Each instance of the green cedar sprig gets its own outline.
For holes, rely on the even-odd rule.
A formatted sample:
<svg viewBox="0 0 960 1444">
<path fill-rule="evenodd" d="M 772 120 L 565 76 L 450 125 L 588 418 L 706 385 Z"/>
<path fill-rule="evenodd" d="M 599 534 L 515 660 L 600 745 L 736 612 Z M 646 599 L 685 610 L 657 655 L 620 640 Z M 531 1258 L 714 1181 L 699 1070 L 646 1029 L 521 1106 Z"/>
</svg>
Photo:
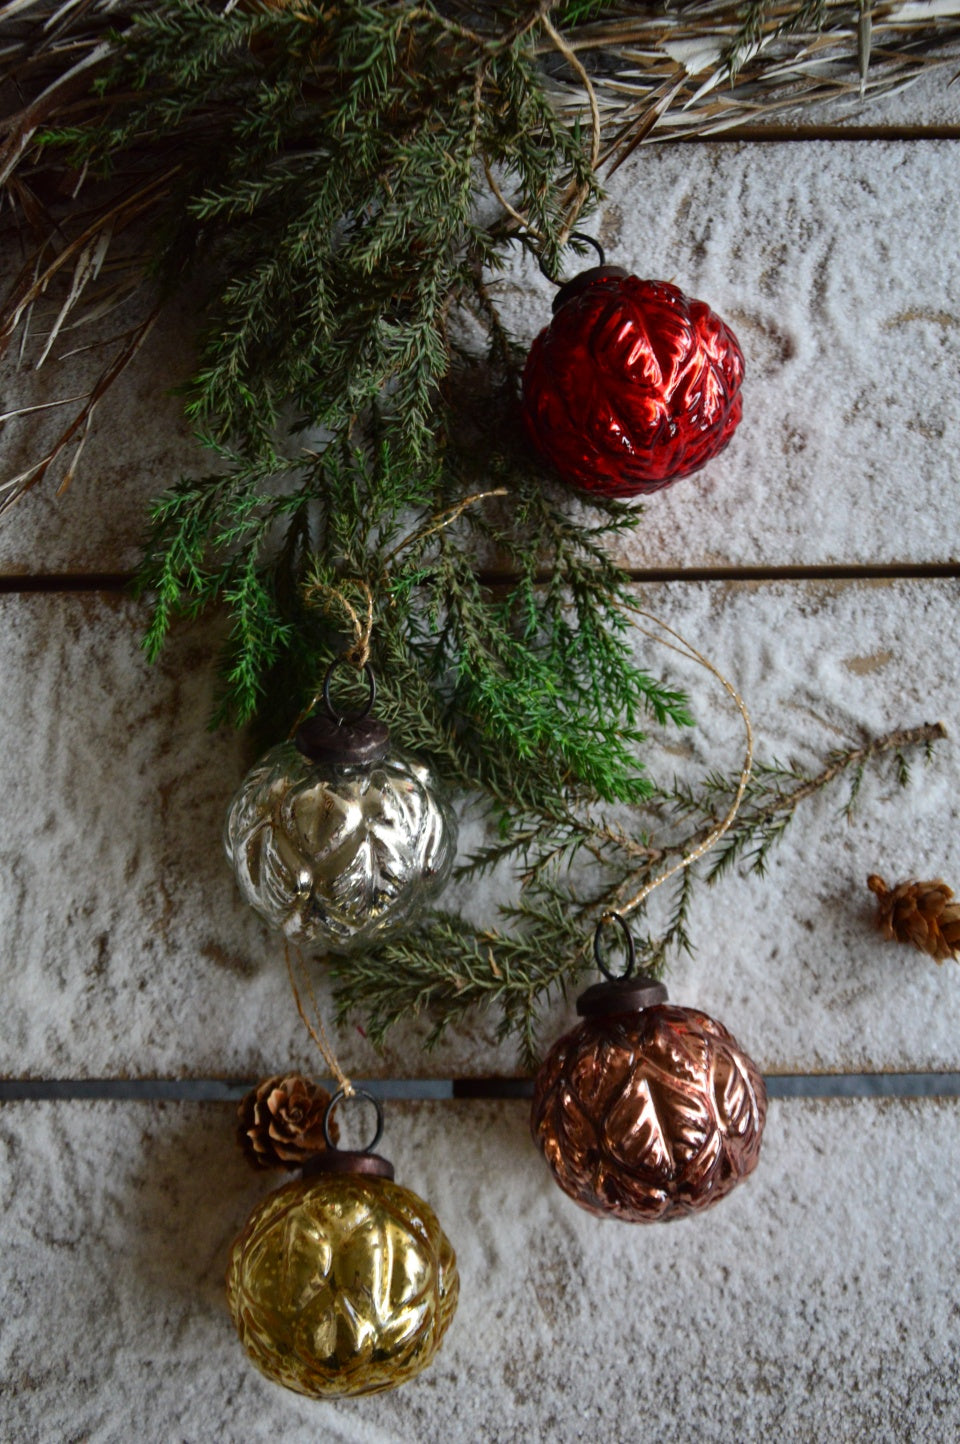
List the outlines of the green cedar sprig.
<svg viewBox="0 0 960 1444">
<path fill-rule="evenodd" d="M 686 701 L 636 664 L 630 638 L 631 582 L 609 559 L 609 538 L 638 524 L 640 512 L 608 502 L 578 516 L 525 450 L 517 418 L 517 355 L 487 288 L 510 243 L 535 244 L 546 270 L 555 274 L 574 214 L 587 214 L 599 195 L 581 126 L 562 123 L 550 102 L 536 48 L 544 15 L 570 27 L 633 8 L 581 0 L 539 4 L 248 0 L 226 9 L 203 0 L 164 0 L 114 9 L 110 64 L 97 75 L 97 103 L 81 101 L 37 138 L 38 170 L 67 161 L 89 180 L 106 235 L 148 215 L 146 245 L 128 260 L 171 292 L 188 276 L 204 299 L 198 362 L 186 391 L 188 413 L 214 458 L 209 474 L 182 479 L 155 503 L 139 586 L 154 602 L 146 649 L 156 657 L 176 619 L 226 607 L 230 633 L 222 664 L 218 719 L 259 722 L 274 738 L 304 705 L 342 639 L 342 620 L 315 603 L 366 587 L 376 600 L 372 646 L 385 716 L 398 739 L 485 810 L 493 835 L 461 869 L 464 878 L 499 864 L 520 870 L 520 898 L 484 929 L 442 912 L 418 935 L 334 968 L 341 1008 L 363 1010 L 375 1038 L 409 1012 L 432 1011 L 437 1033 L 471 1007 L 493 1002 L 532 1058 L 538 1003 L 580 973 L 590 919 L 651 877 L 664 854 L 696 844 L 730 796 L 724 779 L 655 796 L 639 755 L 648 722 L 688 725 Z M 717 861 L 721 868 L 743 853 L 761 863 L 800 799 L 848 768 L 855 787 L 885 739 L 870 749 L 852 749 L 814 779 L 762 772 Z M 647 966 L 661 968 L 669 948 L 686 948 L 693 873 L 677 879 L 668 928 L 641 944 Z M 685 813 L 693 830 L 664 847 L 651 837 L 669 813 Z M 527 222 L 484 206 L 491 177 Z M 607 808 L 650 806 L 650 821 L 610 822 Z M 485 344 L 466 346 L 468 321 L 479 327 Z M 467 497 L 493 491 L 507 495 L 464 506 Z M 895 756 L 918 739 L 904 733 Z M 485 574 L 476 557 L 497 560 Z"/>
<path fill-rule="evenodd" d="M 635 826 L 628 832 L 597 819 L 585 829 L 579 821 L 558 819 L 549 833 L 556 844 L 566 844 L 573 856 L 600 866 L 569 868 L 561 845 L 556 866 L 525 870 L 517 903 L 501 907 L 501 927 L 475 929 L 453 912 L 439 910 L 415 933 L 356 958 L 330 958 L 341 1018 L 362 1013 L 368 1034 L 377 1043 L 400 1020 L 419 1015 L 432 1021 L 425 1046 L 435 1046 L 448 1026 L 468 1017 L 472 1010 L 494 1008 L 498 1015 L 497 1037 L 516 1036 L 522 1066 L 532 1070 L 539 1059 L 538 1017 L 546 999 L 566 995 L 592 968 L 592 928 L 603 912 L 662 871 L 669 860 L 690 853 L 724 814 L 739 780 L 711 773 L 697 788 L 679 784 L 655 797 L 649 807 L 646 832 Z M 667 883 L 672 898 L 665 925 L 658 931 L 636 932 L 638 958 L 643 971 L 660 977 L 671 953 L 694 951 L 689 928 L 690 905 L 699 879 L 714 883 L 739 860 L 762 875 L 771 847 L 782 838 L 801 803 L 845 777 L 861 777 L 865 769 L 891 764 L 893 780 L 903 786 L 908 779 L 905 757 L 919 749 L 929 761 L 931 747 L 946 734 L 941 724 L 925 724 L 912 729 L 901 729 L 831 754 L 816 774 L 776 762 L 756 768 L 741 813 L 717 850 Z M 502 859 L 491 855 L 469 861 L 460 871 L 467 877 Z M 664 832 L 671 814 L 680 827 Z"/>
</svg>

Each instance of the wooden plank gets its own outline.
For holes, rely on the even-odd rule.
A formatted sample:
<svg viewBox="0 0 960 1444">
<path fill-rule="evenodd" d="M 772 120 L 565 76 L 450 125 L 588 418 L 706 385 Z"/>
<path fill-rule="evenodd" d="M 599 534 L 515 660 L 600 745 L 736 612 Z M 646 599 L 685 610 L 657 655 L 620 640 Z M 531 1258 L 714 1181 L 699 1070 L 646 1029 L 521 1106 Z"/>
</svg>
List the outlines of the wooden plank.
<svg viewBox="0 0 960 1444">
<path fill-rule="evenodd" d="M 643 274 L 660 275 L 707 299 L 737 329 L 747 357 L 744 422 L 727 451 L 703 472 L 656 496 L 624 560 L 638 569 L 951 562 L 960 555 L 956 516 L 943 508 L 955 485 L 954 459 L 960 451 L 960 414 L 954 400 L 960 356 L 960 257 L 949 239 L 960 232 L 960 147 L 950 142 L 822 143 L 647 148 L 614 176 L 596 230 L 611 258 Z M 60 502 L 46 488 L 26 499 L 0 530 L 0 572 L 110 572 L 134 567 L 148 499 L 195 460 L 168 388 L 185 371 L 189 334 L 182 315 L 173 317 L 100 413 L 99 437 L 91 440 L 82 474 Z M 548 320 L 552 292 L 532 261 L 516 255 L 496 288 L 509 324 L 527 340 Z M 8 428 L 0 454 L 0 474 L 10 474 L 33 443 L 33 421 Z M 6 404 L 30 393 L 25 380 L 10 376 Z M 44 398 L 55 394 L 52 376 L 41 371 Z"/>
<path fill-rule="evenodd" d="M 242 740 L 204 730 L 213 688 L 210 645 L 184 634 L 152 671 L 137 648 L 143 617 L 132 602 L 93 595 L 26 595 L 0 599 L 0 789 L 7 819 L 0 852 L 0 986 L 5 1000 L 5 1076 L 253 1076 L 292 1064 L 316 1070 L 320 1065 L 294 1012 L 278 942 L 239 899 L 219 847 L 223 810 L 249 759 Z M 698 953 L 675 962 L 668 982 L 676 1001 L 701 1005 L 726 1022 L 767 1071 L 948 1069 L 960 1067 L 960 991 L 954 971 L 875 937 L 864 879 L 874 869 L 895 878 L 942 875 L 960 888 L 960 845 L 953 822 L 960 771 L 955 744 L 947 742 L 930 770 L 918 766 L 907 791 L 870 777 L 852 824 L 838 816 L 843 790 L 808 802 L 771 860 L 769 879 L 733 876 L 696 895 L 690 925 Z M 814 769 L 831 749 L 900 726 L 941 719 L 956 733 L 956 688 L 940 639 L 952 637 L 959 584 L 942 580 L 879 584 L 672 584 L 645 589 L 644 601 L 704 649 L 743 692 L 753 713 L 760 759 L 792 760 Z M 399 1029 L 381 1058 L 352 1025 L 335 1037 L 345 1065 L 358 1076 L 452 1076 L 514 1070 L 514 1048 L 494 1043 L 495 1016 L 478 1016 L 432 1054 L 423 1054 L 421 1027 Z M 656 777 L 738 769 L 743 748 L 739 719 L 712 680 L 638 636 L 643 663 L 689 689 L 699 721 L 695 732 L 662 737 L 650 754 Z M 500 875 L 446 897 L 478 921 L 491 918 L 511 879 Z M 567 1026 L 571 1007 L 559 1001 L 544 1020 L 545 1039 Z M 651 917 L 663 920 L 669 899 L 651 899 Z M 325 1012 L 330 1005 L 321 968 L 315 975 Z M 479 840 L 474 824 L 462 834 L 464 851 Z"/>
<path fill-rule="evenodd" d="M 137 564 L 150 501 L 187 471 L 211 467 L 199 452 L 183 413 L 183 399 L 172 392 L 191 372 L 196 317 L 196 298 L 186 297 L 169 308 L 132 363 L 99 404 L 72 483 L 62 492 L 57 492 L 73 449 L 0 521 L 0 574 L 100 573 L 132 570 Z M 146 302 L 82 330 L 68 332 L 49 363 L 37 372 L 28 365 L 19 370 L 15 353 L 0 362 L 0 413 L 25 405 L 45 408 L 0 424 L 0 484 L 18 476 L 44 455 L 80 407 L 56 403 L 88 393 L 119 347 L 112 339 L 140 320 L 148 306 Z M 78 353 L 57 364 L 56 357 L 78 349 Z M 34 319 L 33 331 L 42 330 L 42 316 Z M 5 289 L 9 276 L 0 272 L 0 288 Z"/>
<path fill-rule="evenodd" d="M 960 126 L 960 92 L 952 82 L 957 68 L 954 62 L 932 68 L 928 72 L 895 93 L 867 97 L 862 103 L 857 96 L 811 105 L 801 106 L 765 117 L 760 117 L 750 126 L 750 133 L 756 135 L 782 130 L 807 139 L 822 137 L 825 132 L 842 131 L 846 136 L 875 134 L 879 132 L 918 135 Z"/>
<path fill-rule="evenodd" d="M 952 1260 L 956 1250 L 955 1179 L 960 1163 L 960 1109 L 956 1101 L 822 1103 L 773 1103 L 758 1173 L 714 1211 L 671 1229 L 602 1223 L 579 1210 L 556 1189 L 528 1139 L 526 1109 L 520 1104 L 393 1105 L 383 1147 L 396 1164 L 398 1180 L 429 1199 L 457 1250 L 461 1279 L 459 1312 L 430 1371 L 400 1391 L 365 1399 L 317 1404 L 267 1382 L 247 1364 L 225 1308 L 223 1278 L 230 1241 L 272 1181 L 252 1175 L 233 1144 L 232 1110 L 219 1105 L 7 1104 L 0 1113 L 0 1140 L 12 1166 L 3 1173 L 2 1234 L 4 1437 L 11 1444 L 47 1439 L 220 1441 L 233 1444 L 448 1440 L 453 1444 L 665 1438 L 865 1444 L 932 1444 L 960 1433 L 959 1340 Z"/>
<path fill-rule="evenodd" d="M 588 227 L 602 239 L 609 258 L 639 274 L 666 278 L 711 304 L 735 328 L 745 352 L 744 421 L 726 451 L 701 472 L 648 499 L 644 524 L 632 538 L 622 558 L 637 569 L 954 562 L 960 553 L 956 513 L 944 502 L 954 494 L 960 423 L 955 394 L 960 352 L 960 314 L 952 301 L 960 288 L 960 256 L 946 238 L 960 233 L 960 149 L 952 142 L 651 148 L 616 175 L 598 223 Z M 516 254 L 496 291 L 509 325 L 526 340 L 548 321 L 552 291 L 530 258 Z"/>
</svg>

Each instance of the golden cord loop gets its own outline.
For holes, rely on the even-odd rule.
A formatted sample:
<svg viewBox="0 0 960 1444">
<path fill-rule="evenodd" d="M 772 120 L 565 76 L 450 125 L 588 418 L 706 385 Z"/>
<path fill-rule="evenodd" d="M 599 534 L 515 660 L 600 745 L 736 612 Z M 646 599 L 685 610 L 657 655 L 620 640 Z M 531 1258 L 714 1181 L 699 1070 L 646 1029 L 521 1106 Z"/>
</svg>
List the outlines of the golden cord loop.
<svg viewBox="0 0 960 1444">
<path fill-rule="evenodd" d="M 365 615 L 362 621 L 357 610 L 349 600 L 344 590 L 331 584 L 316 579 L 304 585 L 303 598 L 307 605 L 319 604 L 329 613 L 333 607 L 324 605 L 325 601 L 341 609 L 351 624 L 354 634 L 354 641 L 343 654 L 343 659 L 360 671 L 368 664 L 370 656 L 370 643 L 373 625 L 373 593 L 368 583 L 362 579 L 354 579 L 348 583 L 363 592 L 365 599 Z"/>
<path fill-rule="evenodd" d="M 690 866 L 711 849 L 729 829 L 737 815 L 752 772 L 754 737 L 750 716 L 745 703 L 737 690 L 718 668 L 679 633 L 660 618 L 640 607 L 625 603 L 638 616 L 645 617 L 676 640 L 671 642 L 661 635 L 639 626 L 638 631 L 685 657 L 694 660 L 715 676 L 738 707 L 744 724 L 746 738 L 745 755 L 738 786 L 730 807 L 722 820 L 715 826 L 704 840 L 670 867 L 644 885 L 630 898 L 618 903 L 612 910 L 624 916 L 636 910 L 657 887 Z"/>
<path fill-rule="evenodd" d="M 354 639 L 341 658 L 361 672 L 369 663 L 374 609 L 373 593 L 368 583 L 362 579 L 353 580 L 350 584 L 360 589 L 365 595 L 365 614 L 362 620 L 359 613 L 341 588 L 317 579 L 304 585 L 303 598 L 307 605 L 318 604 L 329 614 L 336 606 L 345 614 L 353 629 Z M 323 695 L 321 690 L 314 693 L 307 704 L 296 717 L 287 735 L 288 742 L 293 738 L 301 725 L 312 713 Z"/>
<path fill-rule="evenodd" d="M 309 1035 L 317 1047 L 330 1073 L 337 1081 L 345 1097 L 351 1097 L 355 1092 L 352 1082 L 341 1068 L 326 1032 L 321 1012 L 307 969 L 306 963 L 298 948 L 295 953 L 302 981 L 314 1013 L 315 1023 L 310 1020 L 305 1009 L 297 983 L 290 944 L 284 939 L 284 952 L 289 981 L 298 1013 Z"/>
</svg>

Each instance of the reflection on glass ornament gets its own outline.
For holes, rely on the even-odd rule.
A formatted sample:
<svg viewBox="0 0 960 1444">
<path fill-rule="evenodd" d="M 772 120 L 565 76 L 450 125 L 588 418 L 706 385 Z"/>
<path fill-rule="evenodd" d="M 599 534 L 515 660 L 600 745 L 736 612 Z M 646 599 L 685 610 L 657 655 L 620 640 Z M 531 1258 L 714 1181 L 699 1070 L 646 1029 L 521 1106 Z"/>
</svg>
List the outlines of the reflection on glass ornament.
<svg viewBox="0 0 960 1444">
<path fill-rule="evenodd" d="M 524 416 L 531 441 L 567 483 L 579 489 L 612 497 L 628 497 L 656 491 L 701 468 L 727 445 L 742 416 L 743 356 L 733 331 L 703 302 L 689 297 L 668 282 L 638 279 L 620 267 L 601 265 L 586 270 L 562 285 L 555 298 L 553 321 L 535 338 L 523 376 Z"/>
<path fill-rule="evenodd" d="M 303 1394 L 322 1399 L 382 1392 L 408 1382 L 431 1362 L 456 1311 L 459 1283 L 455 1252 L 430 1207 L 413 1192 L 393 1182 L 393 1165 L 371 1151 L 380 1137 L 363 1152 L 349 1152 L 330 1145 L 304 1167 L 303 1176 L 274 1192 L 255 1207 L 231 1251 L 227 1277 L 228 1304 L 242 1343 L 254 1364 L 271 1380 Z M 326 1119 L 343 1096 L 341 1091 L 332 1099 Z"/>
<path fill-rule="evenodd" d="M 531 1118 L 531 1131 L 559 1186 L 579 1205 L 593 1213 L 636 1223 L 672 1219 L 709 1208 L 731 1191 L 757 1165 L 766 1113 L 766 1089 L 756 1066 L 723 1025 L 695 1009 L 668 1005 L 666 989 L 652 977 L 631 975 L 635 959 L 633 943 L 620 916 L 613 914 L 627 936 L 631 960 L 625 975 L 589 987 L 576 1002 L 583 1021 L 554 1045 L 537 1074 Z M 607 971 L 599 952 L 599 927 L 595 949 L 602 971 Z"/>
<path fill-rule="evenodd" d="M 456 818 L 426 766 L 391 747 L 388 728 L 368 715 L 376 692 L 369 667 L 370 698 L 363 714 L 347 719 L 338 717 L 329 701 L 329 671 L 323 693 L 328 714 L 304 722 L 293 741 L 274 747 L 249 772 L 229 805 L 224 834 L 225 849 L 244 897 L 262 917 L 298 945 L 342 953 L 375 944 L 410 925 L 446 884 L 456 854 Z"/>
</svg>

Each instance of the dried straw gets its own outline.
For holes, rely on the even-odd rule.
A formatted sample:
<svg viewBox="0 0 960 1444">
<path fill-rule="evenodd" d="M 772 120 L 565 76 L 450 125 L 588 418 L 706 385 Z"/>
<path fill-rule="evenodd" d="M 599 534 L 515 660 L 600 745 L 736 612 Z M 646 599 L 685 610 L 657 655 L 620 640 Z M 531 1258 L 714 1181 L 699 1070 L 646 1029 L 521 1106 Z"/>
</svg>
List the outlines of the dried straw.
<svg viewBox="0 0 960 1444">
<path fill-rule="evenodd" d="M 24 257 L 0 304 L 0 361 L 14 350 L 15 365 L 35 367 L 82 350 L 57 351 L 63 331 L 117 312 L 121 330 L 95 344 L 113 344 L 113 352 L 92 386 L 79 398 L 65 379 L 63 401 L 27 403 L 0 415 L 0 426 L 22 415 L 66 407 L 69 420 L 54 431 L 41 456 L 0 486 L 0 514 L 58 464 L 63 485 L 69 481 L 98 403 L 134 358 L 153 324 L 155 298 L 142 287 L 148 256 L 141 239 L 168 203 L 177 164 L 168 151 L 153 165 L 149 137 L 111 188 L 88 185 L 86 175 L 69 175 L 35 143 L 44 127 L 89 119 L 108 102 L 91 92 L 91 82 L 110 52 L 109 32 L 122 29 L 138 6 L 126 0 L 8 0 L 0 5 L 0 255 Z M 891 0 L 871 6 L 870 0 L 749 0 L 682 0 L 670 9 L 635 2 L 616 6 L 608 18 L 578 25 L 553 25 L 559 9 L 544 0 L 521 29 L 538 32 L 536 43 L 551 93 L 563 117 L 592 125 L 598 169 L 611 171 L 640 145 L 713 135 L 769 122 L 772 117 L 838 99 L 859 100 L 903 88 L 933 67 L 957 67 L 960 56 L 960 0 Z M 498 7 L 437 0 L 451 27 L 483 43 L 503 42 Z"/>
</svg>

